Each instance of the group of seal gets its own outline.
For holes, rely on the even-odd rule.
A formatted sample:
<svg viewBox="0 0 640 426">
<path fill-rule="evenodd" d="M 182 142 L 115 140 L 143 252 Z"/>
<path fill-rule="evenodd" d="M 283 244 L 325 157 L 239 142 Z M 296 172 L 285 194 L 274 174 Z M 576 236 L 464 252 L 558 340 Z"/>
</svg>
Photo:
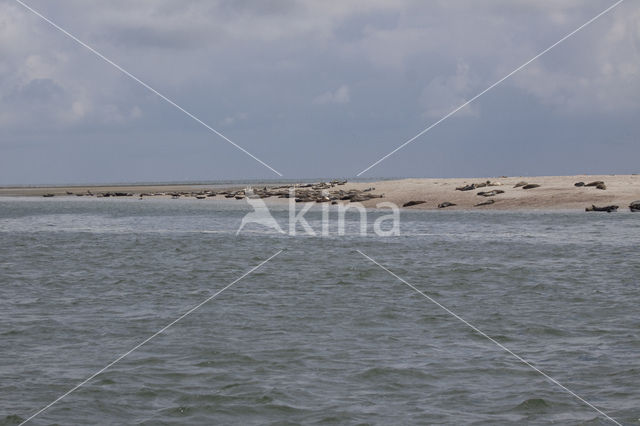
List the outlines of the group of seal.
<svg viewBox="0 0 640 426">
<path fill-rule="evenodd" d="M 618 210 L 619 206 L 615 205 L 612 205 L 600 207 L 593 205 L 590 207 L 585 208 L 585 211 L 592 212 L 590 211 L 601 212 L 614 212 Z M 640 212 L 640 200 L 630 202 L 629 208 L 631 212 Z"/>
<path fill-rule="evenodd" d="M 319 203 L 330 202 L 335 205 L 339 201 L 354 202 L 361 202 L 376 198 L 383 198 L 385 194 L 374 194 L 375 188 L 371 187 L 363 190 L 353 189 L 346 191 L 342 189 L 333 189 L 334 187 L 344 185 L 347 181 L 341 181 L 336 180 L 328 182 L 310 183 L 280 186 L 274 187 L 267 187 L 252 189 L 250 194 L 254 198 L 267 198 L 271 197 L 284 198 L 291 198 L 293 193 L 296 202 L 315 202 Z M 247 195 L 246 189 L 237 191 L 225 191 L 218 193 L 228 198 L 244 199 Z"/>
<path fill-rule="evenodd" d="M 468 191 L 473 190 L 479 188 L 490 186 L 499 186 L 503 185 L 499 182 L 491 182 L 490 180 L 486 180 L 488 181 L 477 183 L 473 183 L 459 187 L 456 188 L 456 190 L 463 191 Z"/>
<path fill-rule="evenodd" d="M 602 181 L 594 181 L 587 184 L 583 182 L 577 182 L 573 185 L 576 187 L 596 187 L 597 189 L 606 190 L 606 186 L 604 182 Z"/>
</svg>

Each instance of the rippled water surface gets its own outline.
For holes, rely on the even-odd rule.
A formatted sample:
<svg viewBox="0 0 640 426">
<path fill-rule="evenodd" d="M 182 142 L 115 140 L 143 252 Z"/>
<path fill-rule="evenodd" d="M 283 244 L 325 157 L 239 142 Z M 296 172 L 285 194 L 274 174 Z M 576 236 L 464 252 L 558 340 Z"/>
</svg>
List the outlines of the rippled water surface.
<svg viewBox="0 0 640 426">
<path fill-rule="evenodd" d="M 416 291 L 421 291 L 623 424 L 638 424 L 640 416 L 640 289 L 640 215 L 557 212 L 402 212 L 400 237 L 359 236 L 358 216 L 349 214 L 346 235 L 323 237 L 282 235 L 254 225 L 236 237 L 235 232 L 249 207 L 238 201 L 43 199 L 0 199 L 0 424 L 18 424 L 275 253 L 282 253 L 31 420 L 31 424 L 538 424 L 612 424 L 605 417 L 529 367 Z M 359 249 L 417 289 L 411 288 L 358 253 Z M 314 228 L 320 227 L 320 211 L 306 215 Z M 288 213 L 285 206 L 275 208 L 275 217 L 283 223 Z"/>
</svg>

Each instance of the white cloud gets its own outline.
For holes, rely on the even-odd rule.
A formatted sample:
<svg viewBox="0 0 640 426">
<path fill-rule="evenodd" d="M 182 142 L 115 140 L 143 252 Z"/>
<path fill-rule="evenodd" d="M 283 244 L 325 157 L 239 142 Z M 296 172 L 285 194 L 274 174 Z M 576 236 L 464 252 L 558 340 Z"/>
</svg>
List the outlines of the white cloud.
<svg viewBox="0 0 640 426">
<path fill-rule="evenodd" d="M 373 69 L 403 78 L 425 63 L 433 63 L 429 68 L 461 58 L 473 72 L 475 90 L 468 91 L 472 86 L 464 87 L 464 76 L 460 70 L 431 79 L 420 95 L 420 104 L 426 108 L 425 115 L 432 117 L 448 113 L 451 109 L 503 77 L 553 43 L 612 4 L 605 2 L 584 3 L 576 0 L 515 2 L 503 0 L 476 2 L 440 2 L 432 4 L 428 13 L 416 3 L 399 3 L 397 9 L 399 15 L 397 27 L 388 28 L 367 27 L 360 38 L 341 47 L 344 57 L 360 56 L 369 62 Z M 640 9 L 622 4 L 573 36 L 502 84 L 518 88 L 559 112 L 583 114 L 599 111 L 622 111 L 640 108 L 639 66 L 640 62 Z M 475 104 L 457 114 L 474 114 Z"/>
<path fill-rule="evenodd" d="M 348 85 L 343 85 L 334 91 L 329 91 L 322 94 L 316 97 L 313 101 L 314 104 L 345 104 L 350 102 L 350 91 Z"/>
<path fill-rule="evenodd" d="M 589 114 L 599 112 L 618 112 L 639 108 L 640 78 L 640 9 L 634 10 L 616 11 L 608 24 L 599 26 L 600 32 L 593 31 L 582 35 L 586 40 L 576 48 L 576 44 L 565 46 L 563 51 L 565 60 L 561 62 L 542 59 L 531 64 L 514 77 L 512 84 L 533 95 L 544 104 L 553 107 L 556 111 L 571 114 Z"/>
</svg>

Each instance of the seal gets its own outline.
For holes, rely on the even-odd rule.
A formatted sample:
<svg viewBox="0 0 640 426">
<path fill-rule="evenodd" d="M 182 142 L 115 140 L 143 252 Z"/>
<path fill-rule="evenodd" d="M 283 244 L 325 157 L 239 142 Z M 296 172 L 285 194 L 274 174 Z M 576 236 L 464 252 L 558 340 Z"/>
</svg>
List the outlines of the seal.
<svg viewBox="0 0 640 426">
<path fill-rule="evenodd" d="M 410 201 L 406 203 L 404 203 L 402 207 L 408 207 L 425 203 L 427 202 L 425 201 L 419 200 L 421 201 Z"/>
<path fill-rule="evenodd" d="M 453 206 L 457 206 L 456 205 L 455 203 L 447 202 L 443 202 L 438 205 L 438 208 L 444 208 Z"/>
<path fill-rule="evenodd" d="M 502 190 L 493 190 L 491 191 L 481 191 L 477 193 L 477 195 L 486 197 L 490 197 L 506 192 Z"/>
<path fill-rule="evenodd" d="M 618 210 L 619 206 L 615 205 L 612 205 L 600 207 L 593 205 L 590 207 L 585 208 L 585 211 L 590 212 L 590 211 L 601 212 L 607 212 L 609 213 L 614 212 Z"/>
</svg>

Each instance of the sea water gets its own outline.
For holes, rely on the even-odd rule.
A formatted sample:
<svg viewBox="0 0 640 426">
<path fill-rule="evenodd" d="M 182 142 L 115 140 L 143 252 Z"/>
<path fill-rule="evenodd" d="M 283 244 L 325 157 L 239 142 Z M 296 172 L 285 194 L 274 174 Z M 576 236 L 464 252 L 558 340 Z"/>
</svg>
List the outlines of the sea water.
<svg viewBox="0 0 640 426">
<path fill-rule="evenodd" d="M 637 424 L 640 417 L 640 288 L 640 213 L 403 211 L 399 236 L 360 235 L 359 214 L 349 212 L 344 235 L 287 235 L 253 224 L 236 236 L 242 218 L 251 208 L 237 200 L 97 199 L 58 198 L 0 198 L 0 424 L 19 424 L 230 284 L 234 284 L 33 418 L 29 424 L 544 424 L 612 424 L 606 417 L 515 357 L 514 353 L 622 424 Z M 318 230 L 323 216 L 317 208 L 305 215 L 311 226 Z M 271 209 L 276 220 L 286 224 L 288 209 L 282 204 Z M 237 282 L 238 278 L 277 252 L 277 256 Z M 372 212 L 371 219 L 388 212 Z"/>
</svg>

